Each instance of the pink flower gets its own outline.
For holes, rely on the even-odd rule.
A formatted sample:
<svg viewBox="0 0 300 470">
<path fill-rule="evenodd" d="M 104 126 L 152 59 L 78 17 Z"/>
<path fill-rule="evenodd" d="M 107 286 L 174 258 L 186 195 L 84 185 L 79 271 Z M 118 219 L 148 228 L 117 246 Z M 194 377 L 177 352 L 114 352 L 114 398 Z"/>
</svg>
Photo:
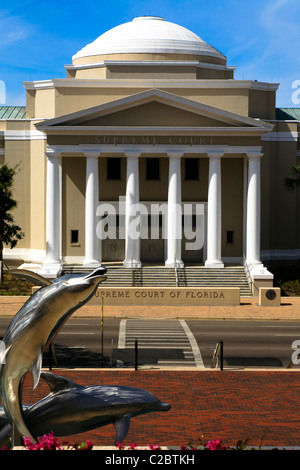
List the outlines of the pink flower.
<svg viewBox="0 0 300 470">
<path fill-rule="evenodd" d="M 128 450 L 132 450 L 136 449 L 137 445 L 135 443 L 131 443 L 129 446 Z"/>
<path fill-rule="evenodd" d="M 224 446 L 223 447 L 222 440 L 220 439 L 216 440 L 214 440 L 208 441 L 205 445 L 205 449 L 208 450 L 228 450 L 228 447 Z"/>
<path fill-rule="evenodd" d="M 124 450 L 125 446 L 124 443 L 117 442 L 116 445 L 116 447 L 120 450 Z"/>
<path fill-rule="evenodd" d="M 26 437 L 24 439 L 24 446 L 29 450 L 62 450 L 62 448 L 59 440 L 55 437 L 54 436 L 52 431 L 49 435 L 45 435 L 41 437 L 38 437 L 37 442 L 33 443 L 31 442 L 30 438 Z"/>
<path fill-rule="evenodd" d="M 80 445 L 72 445 L 66 442 L 61 443 L 53 434 L 53 431 L 49 434 L 37 438 L 37 442 L 32 443 L 30 437 L 24 437 L 23 442 L 24 440 L 24 447 L 28 450 L 64 450 L 67 448 L 73 450 L 92 450 L 93 444 L 88 440 L 84 442 Z"/>
</svg>

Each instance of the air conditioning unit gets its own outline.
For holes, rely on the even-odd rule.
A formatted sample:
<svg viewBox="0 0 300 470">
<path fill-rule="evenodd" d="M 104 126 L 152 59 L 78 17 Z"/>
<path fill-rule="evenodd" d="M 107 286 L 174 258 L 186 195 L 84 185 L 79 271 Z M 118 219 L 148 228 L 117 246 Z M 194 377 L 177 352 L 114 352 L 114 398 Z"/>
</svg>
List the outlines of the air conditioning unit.
<svg viewBox="0 0 300 470">
<path fill-rule="evenodd" d="M 267 287 L 260 287 L 259 290 L 259 305 L 262 306 L 280 306 L 281 304 L 281 289 L 279 288 Z"/>
</svg>

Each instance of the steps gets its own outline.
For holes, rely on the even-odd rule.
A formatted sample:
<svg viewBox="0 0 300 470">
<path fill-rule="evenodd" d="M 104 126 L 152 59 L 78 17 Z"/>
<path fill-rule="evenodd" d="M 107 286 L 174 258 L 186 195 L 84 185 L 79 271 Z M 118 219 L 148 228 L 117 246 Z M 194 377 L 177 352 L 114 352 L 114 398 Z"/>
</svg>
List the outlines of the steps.
<svg viewBox="0 0 300 470">
<path fill-rule="evenodd" d="M 200 266 L 186 266 L 183 268 L 174 269 L 161 266 L 144 266 L 141 268 L 133 269 L 125 268 L 121 266 L 108 266 L 107 277 L 105 284 L 106 287 L 188 287 L 240 287 L 241 297 L 252 297 L 251 292 L 243 266 L 226 267 L 222 269 L 207 268 Z M 69 274 L 90 273 L 92 269 L 80 266 L 65 266 L 63 270 L 63 274 Z"/>
<path fill-rule="evenodd" d="M 148 266 L 142 268 L 142 278 L 143 284 L 142 282 L 143 287 L 176 287 L 176 281 L 175 270 L 172 268 L 168 268 L 161 266 Z"/>
<path fill-rule="evenodd" d="M 252 297 L 251 290 L 244 269 L 242 266 L 228 267 L 222 268 L 222 269 L 186 266 L 184 269 L 185 270 L 186 284 L 189 287 L 240 287 L 241 297 Z"/>
</svg>

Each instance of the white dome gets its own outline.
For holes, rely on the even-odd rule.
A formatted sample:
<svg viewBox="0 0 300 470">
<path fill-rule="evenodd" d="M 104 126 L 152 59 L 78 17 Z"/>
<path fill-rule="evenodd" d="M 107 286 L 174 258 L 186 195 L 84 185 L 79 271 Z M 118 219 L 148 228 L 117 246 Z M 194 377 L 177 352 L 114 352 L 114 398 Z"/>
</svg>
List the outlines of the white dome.
<svg viewBox="0 0 300 470">
<path fill-rule="evenodd" d="M 166 21 L 164 18 L 149 16 L 135 18 L 132 22 L 125 23 L 111 29 L 86 46 L 75 55 L 73 56 L 73 60 L 79 59 L 85 57 L 109 54 L 126 53 L 158 53 L 187 54 L 203 56 L 210 56 L 224 60 L 227 60 L 223 55 L 214 48 L 206 43 L 197 35 L 185 28 L 176 24 Z"/>
</svg>

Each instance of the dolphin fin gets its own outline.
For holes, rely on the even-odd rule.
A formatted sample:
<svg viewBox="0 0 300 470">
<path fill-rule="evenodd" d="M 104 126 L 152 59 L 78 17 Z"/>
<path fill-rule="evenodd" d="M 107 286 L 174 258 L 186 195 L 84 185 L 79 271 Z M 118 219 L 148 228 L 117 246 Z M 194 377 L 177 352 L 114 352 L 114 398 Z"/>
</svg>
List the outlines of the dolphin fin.
<svg viewBox="0 0 300 470">
<path fill-rule="evenodd" d="M 8 274 L 19 277 L 24 278 L 28 281 L 36 285 L 43 286 L 47 286 L 52 284 L 52 281 L 51 281 L 36 273 L 25 269 L 21 269 L 17 268 L 19 269 L 14 269 L 6 270 L 5 273 Z"/>
<path fill-rule="evenodd" d="M 127 435 L 130 425 L 130 420 L 131 416 L 130 414 L 126 414 L 119 419 L 115 421 L 114 422 L 113 424 L 116 432 L 116 436 L 115 443 L 119 442 L 122 443 Z"/>
<path fill-rule="evenodd" d="M 63 390 L 67 390 L 73 388 L 81 388 L 82 386 L 75 383 L 65 378 L 49 372 L 41 372 L 41 379 L 49 386 L 50 390 L 53 394 L 57 393 Z"/>
<path fill-rule="evenodd" d="M 34 381 L 33 388 L 34 390 L 37 386 L 39 382 L 41 372 L 42 364 L 42 352 L 41 350 L 37 357 L 35 362 L 32 364 L 31 369 L 33 375 Z"/>
</svg>

